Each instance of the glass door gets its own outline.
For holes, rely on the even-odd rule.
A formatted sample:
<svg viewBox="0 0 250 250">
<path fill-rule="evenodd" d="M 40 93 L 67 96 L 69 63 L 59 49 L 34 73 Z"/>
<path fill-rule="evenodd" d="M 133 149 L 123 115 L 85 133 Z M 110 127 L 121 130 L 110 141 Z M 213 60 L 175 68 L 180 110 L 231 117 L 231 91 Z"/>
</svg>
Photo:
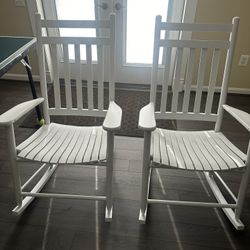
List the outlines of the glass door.
<svg viewBox="0 0 250 250">
<path fill-rule="evenodd" d="M 53 0 L 47 1 L 43 1 L 45 7 L 49 3 L 54 3 L 54 7 L 56 14 L 56 18 L 62 19 L 91 20 L 95 20 L 108 19 L 111 12 L 116 12 L 116 18 L 116 82 L 127 83 L 146 84 L 150 84 L 151 71 L 150 69 L 152 61 L 154 31 L 155 15 L 161 15 L 163 20 L 167 20 L 167 15 L 171 14 L 171 21 L 177 22 L 182 21 L 183 11 L 187 1 L 183 0 L 174 1 L 170 0 L 89 0 Z M 84 32 L 79 29 L 72 32 L 66 29 L 60 29 L 59 33 L 64 36 L 71 35 L 81 35 L 96 36 L 96 32 L 94 29 L 85 31 Z M 73 48 L 69 48 L 70 55 L 70 59 L 74 60 L 74 53 Z M 82 49 L 83 52 L 81 56 L 83 61 L 85 58 L 84 49 Z M 96 58 L 96 52 L 94 48 L 93 52 Z M 195 0 L 189 0 L 188 2 L 197 1 Z M 48 10 L 52 8 L 47 8 Z"/>
</svg>

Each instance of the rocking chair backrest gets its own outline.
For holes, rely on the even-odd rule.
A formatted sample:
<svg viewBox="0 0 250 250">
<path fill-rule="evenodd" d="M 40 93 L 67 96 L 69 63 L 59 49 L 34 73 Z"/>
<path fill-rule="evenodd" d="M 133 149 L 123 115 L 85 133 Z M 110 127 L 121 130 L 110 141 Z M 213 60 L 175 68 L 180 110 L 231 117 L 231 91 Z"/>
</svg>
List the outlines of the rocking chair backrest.
<svg viewBox="0 0 250 250">
<path fill-rule="evenodd" d="M 110 20 L 96 21 L 56 20 L 41 20 L 40 14 L 36 14 L 37 43 L 38 51 L 41 88 L 42 95 L 46 101 L 43 106 L 46 123 L 49 123 L 49 115 L 73 115 L 96 116 L 105 116 L 106 110 L 104 104 L 104 72 L 108 72 L 109 101 L 114 100 L 114 89 L 115 45 L 115 14 L 110 14 Z M 53 87 L 54 97 L 52 103 L 48 104 L 47 84 L 45 72 L 44 51 L 44 46 L 49 46 L 52 59 L 53 81 Z M 59 28 L 88 29 L 95 29 L 98 36 L 94 37 L 67 37 L 63 37 L 59 35 Z M 74 59 L 69 59 L 69 47 L 73 47 Z M 97 85 L 97 102 L 94 102 L 95 95 L 94 90 L 95 81 Z M 93 48 L 97 47 L 97 62 L 93 57 Z M 105 30 L 108 36 L 99 36 L 101 30 Z M 86 59 L 84 62 L 81 56 L 84 49 L 86 53 Z M 49 31 L 53 29 L 56 30 L 52 36 Z M 64 76 L 62 80 L 60 76 L 62 72 Z M 61 71 L 60 71 L 60 64 L 62 64 Z M 73 69 L 72 65 L 77 66 Z M 83 74 L 83 67 L 85 69 Z"/>
<path fill-rule="evenodd" d="M 154 48 L 153 65 L 152 70 L 151 83 L 150 102 L 155 102 L 155 113 L 156 119 L 162 119 L 166 118 L 171 119 L 216 121 L 220 115 L 222 106 L 225 102 L 227 93 L 229 77 L 232 62 L 232 58 L 239 20 L 239 18 L 234 18 L 232 24 L 201 24 L 179 23 L 167 23 L 161 21 L 161 16 L 157 16 L 155 25 Z M 162 36 L 161 31 L 170 32 L 202 32 L 203 34 L 207 32 L 220 32 L 229 33 L 229 40 L 174 40 L 168 39 L 169 35 Z M 212 107 L 216 85 L 217 76 L 220 63 L 220 58 L 223 57 L 223 50 L 227 52 L 225 63 L 223 78 L 221 85 L 219 107 L 213 114 Z M 207 94 L 205 104 L 202 103 L 202 93 L 205 87 L 207 90 Z M 205 72 L 210 68 L 208 84 L 205 84 Z M 175 64 L 171 73 L 170 61 L 173 56 L 175 56 Z M 157 84 L 161 84 L 159 79 L 162 79 L 162 83 L 161 96 L 157 91 Z M 182 90 L 181 76 L 181 72 L 185 72 L 184 81 L 184 90 Z M 163 63 L 159 64 L 161 52 L 162 48 L 164 52 Z M 183 63 L 183 54 L 188 56 L 187 63 Z M 194 92 L 194 103 L 191 103 L 190 96 Z M 196 68 L 196 59 L 198 55 L 199 63 Z M 169 86 L 172 86 L 172 91 L 169 91 Z M 208 56 L 212 53 L 212 59 Z M 161 101 L 156 104 L 156 100 Z M 162 77 L 159 76 L 162 72 Z"/>
</svg>

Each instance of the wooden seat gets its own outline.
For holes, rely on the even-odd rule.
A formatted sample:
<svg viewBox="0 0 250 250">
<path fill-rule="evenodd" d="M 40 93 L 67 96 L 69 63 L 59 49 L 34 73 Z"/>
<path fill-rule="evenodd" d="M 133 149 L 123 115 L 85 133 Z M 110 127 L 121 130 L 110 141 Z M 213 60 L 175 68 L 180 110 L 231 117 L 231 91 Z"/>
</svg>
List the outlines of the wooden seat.
<svg viewBox="0 0 250 250">
<path fill-rule="evenodd" d="M 144 143 L 141 190 L 141 201 L 139 219 L 144 224 L 146 220 L 148 204 L 162 204 L 186 206 L 213 207 L 220 207 L 237 230 L 241 230 L 245 227 L 240 218 L 242 211 L 250 174 L 250 143 L 246 154 L 242 152 L 230 141 L 226 137 L 221 129 L 223 114 L 225 110 L 250 132 L 250 115 L 245 112 L 226 105 L 226 100 L 233 55 L 238 28 L 239 18 L 234 18 L 232 24 L 214 24 L 180 23 L 162 22 L 161 17 L 157 15 L 155 25 L 153 60 L 151 76 L 150 103 L 140 110 L 139 121 L 139 128 L 144 130 Z M 149 196 L 150 192 L 150 181 L 152 170 L 156 168 L 165 168 L 183 171 L 198 171 L 203 173 L 215 197 L 218 202 L 205 202 L 155 199 Z M 195 131 L 176 131 L 158 128 L 156 126 L 156 119 L 176 120 L 177 126 L 180 120 L 190 120 L 194 123 L 205 122 L 215 122 L 215 130 Z M 230 189 L 220 175 L 220 171 L 232 171 L 242 169 L 243 173 L 237 198 Z M 220 187 L 229 192 L 233 202 L 228 202 L 224 197 Z M 192 38 L 188 40 L 183 39 L 185 32 L 192 32 Z M 178 39 L 171 39 L 173 32 L 179 32 Z M 214 97 L 215 91 L 218 91 L 219 103 Z M 214 32 L 211 40 L 208 32 Z M 219 40 L 213 39 L 218 35 Z M 224 71 L 218 70 L 224 67 Z M 221 37 L 226 38 L 221 41 Z"/>
<path fill-rule="evenodd" d="M 98 21 L 84 20 L 41 20 L 40 14 L 36 14 L 36 26 L 37 44 L 40 78 L 40 85 L 42 97 L 17 105 L 0 116 L 0 125 L 6 128 L 7 137 L 10 160 L 10 165 L 12 170 L 15 195 L 17 205 L 13 210 L 14 214 L 19 215 L 25 210 L 35 197 L 97 200 L 106 201 L 105 219 L 109 222 L 112 218 L 113 205 L 112 196 L 113 159 L 115 129 L 119 129 L 121 125 L 122 110 L 115 102 L 115 84 L 114 80 L 115 66 L 115 15 L 111 14 L 109 20 Z M 49 193 L 41 192 L 44 186 L 60 164 L 75 165 L 92 164 L 106 166 L 106 186 L 105 195 L 93 195 L 62 193 Z M 18 146 L 16 146 L 13 123 L 42 102 L 45 123 L 32 135 Z M 103 126 L 74 126 L 52 123 L 50 121 L 50 115 L 57 116 L 85 116 L 104 117 Z M 40 167 L 22 186 L 21 182 L 19 166 L 16 161 L 22 159 L 43 163 Z M 60 28 L 75 29 L 94 29 L 97 36 L 89 37 L 60 36 Z M 52 83 L 47 89 L 46 63 L 50 64 Z M 109 97 L 109 104 L 106 108 L 104 101 L 104 86 L 108 89 Z M 30 191 L 23 190 L 34 181 L 43 172 L 42 176 Z M 53 93 L 48 99 L 48 90 Z M 97 52 L 97 59 L 93 56 Z M 47 62 L 45 62 L 45 50 Z M 93 97 L 97 92 L 97 98 Z"/>
<path fill-rule="evenodd" d="M 213 131 L 176 131 L 156 128 L 152 133 L 151 153 L 152 159 L 152 167 L 161 165 L 163 167 L 172 167 L 180 169 L 200 171 L 210 171 L 229 170 L 231 169 L 245 167 L 246 155 L 231 143 L 222 133 Z"/>
<path fill-rule="evenodd" d="M 18 153 L 17 157 L 21 158 L 41 162 L 55 164 L 68 164 L 97 163 L 106 162 L 107 137 L 107 133 L 101 126 L 95 127 L 80 127 L 51 123 L 51 124 L 42 126 L 39 130 L 17 147 Z"/>
</svg>

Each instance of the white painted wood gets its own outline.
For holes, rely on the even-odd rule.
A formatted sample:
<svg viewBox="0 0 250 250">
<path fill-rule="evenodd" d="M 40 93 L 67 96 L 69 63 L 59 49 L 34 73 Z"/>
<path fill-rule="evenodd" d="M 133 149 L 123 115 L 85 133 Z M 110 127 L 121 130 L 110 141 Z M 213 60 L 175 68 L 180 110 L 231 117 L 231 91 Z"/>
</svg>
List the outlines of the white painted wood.
<svg viewBox="0 0 250 250">
<path fill-rule="evenodd" d="M 172 99 L 171 112 L 177 112 L 178 99 L 179 95 L 180 85 L 180 75 L 182 62 L 181 64 L 183 52 L 183 49 L 178 47 L 177 52 L 176 66 L 175 70 L 173 82 L 173 94 Z"/>
<path fill-rule="evenodd" d="M 215 133 L 213 132 L 208 132 L 207 141 L 208 139 L 208 141 L 212 146 L 219 154 L 220 156 L 226 164 L 227 165 L 227 169 L 236 168 L 237 168 L 237 164 L 231 159 L 230 155 L 229 155 L 224 151 L 225 149 L 220 147 L 216 142 L 214 139 L 215 138 L 211 136 L 211 133 Z M 245 166 L 244 164 L 241 165 Z"/>
<path fill-rule="evenodd" d="M 103 110 L 104 108 L 104 85 L 103 87 L 104 79 L 104 50 L 103 46 L 97 46 L 98 60 L 98 108 L 99 110 Z"/>
<path fill-rule="evenodd" d="M 50 36 L 51 37 L 43 37 L 41 38 L 41 42 L 44 44 L 81 44 L 92 45 L 90 44 L 97 45 L 110 45 L 110 38 L 104 38 L 84 37 L 61 37 L 63 36 L 58 37 L 54 37 Z"/>
<path fill-rule="evenodd" d="M 244 159 L 240 158 L 237 154 L 238 149 L 236 147 L 236 152 L 234 151 L 235 147 L 229 140 L 226 145 L 220 137 L 224 136 L 220 133 L 216 133 L 213 131 L 188 132 L 182 131 L 174 131 L 163 129 L 156 129 L 152 134 L 153 139 L 152 142 L 152 155 L 153 163 L 157 163 L 154 167 L 160 167 L 157 164 L 161 164 L 169 167 L 173 167 L 183 169 L 201 171 L 213 171 L 226 170 L 236 168 L 245 167 Z M 163 139 L 165 136 L 165 142 Z"/>
<path fill-rule="evenodd" d="M 155 103 L 151 102 L 149 104 L 141 109 L 139 115 L 139 123 L 138 127 L 144 130 L 148 130 L 151 131 L 155 129 L 156 128 L 156 124 L 154 110 L 154 104 Z"/>
<path fill-rule="evenodd" d="M 172 51 L 171 48 L 167 48 L 166 51 L 166 59 L 164 65 L 164 74 L 162 88 L 161 105 L 160 111 L 163 112 L 167 111 L 166 110 L 166 108 L 168 93 L 168 88 L 170 85 L 170 80 L 171 82 L 170 75 L 170 69 L 171 55 Z"/>
<path fill-rule="evenodd" d="M 36 23 L 36 27 L 37 47 L 37 52 L 39 69 L 40 79 L 40 86 L 41 94 L 44 99 L 43 106 L 43 113 L 46 124 L 49 124 L 50 122 L 50 118 L 48 112 L 49 105 L 48 104 L 47 84 L 46 77 L 45 60 L 44 49 L 45 49 L 42 43 L 42 36 L 41 19 L 41 15 L 38 13 L 37 12 L 35 16 Z"/>
<path fill-rule="evenodd" d="M 202 87 L 204 84 L 205 71 L 206 67 L 207 54 L 207 50 L 206 48 L 202 48 L 200 55 L 200 59 L 199 66 L 197 82 L 197 86 L 195 98 L 194 109 L 194 113 L 200 113 L 200 108 L 202 93 Z"/>
<path fill-rule="evenodd" d="M 153 162 L 160 163 L 161 163 L 160 145 L 160 142 L 159 133 L 155 133 L 153 137 Z"/>
<path fill-rule="evenodd" d="M 245 227 L 240 219 L 247 190 L 247 185 L 250 178 L 250 145 L 246 155 L 230 142 L 223 134 L 219 132 L 222 116 L 222 112 L 220 108 L 218 113 L 212 114 L 211 109 L 213 102 L 213 97 L 216 87 L 216 81 L 220 56 L 220 51 L 223 47 L 228 51 L 222 89 L 222 96 L 220 100 L 220 105 L 234 117 L 249 131 L 250 127 L 250 115 L 244 112 L 225 105 L 228 80 L 238 23 L 238 18 L 234 18 L 233 25 L 223 25 L 219 26 L 209 25 L 204 25 L 204 30 L 202 30 L 203 24 L 195 25 L 194 30 L 199 31 L 211 31 L 215 28 L 216 32 L 224 29 L 231 33 L 229 41 L 189 41 L 181 40 L 175 41 L 167 39 L 160 40 L 159 30 L 155 31 L 155 43 L 154 52 L 158 60 L 159 53 L 159 47 L 164 46 L 169 49 L 177 48 L 177 56 L 176 65 L 174 71 L 174 83 L 179 83 L 180 57 L 180 52 L 185 48 L 190 48 L 189 59 L 186 66 L 184 62 L 182 65 L 186 70 L 185 83 L 185 88 L 182 107 L 182 112 L 177 111 L 178 97 L 180 88 L 177 84 L 173 86 L 172 103 L 171 112 L 165 112 L 166 103 L 164 99 L 164 95 L 162 92 L 162 100 L 160 112 L 153 109 L 155 100 L 158 61 L 153 65 L 152 70 L 152 77 L 150 103 L 140 111 L 139 124 L 140 128 L 145 130 L 143 160 L 143 164 L 141 198 L 141 205 L 140 209 L 139 220 L 145 223 L 148 204 L 162 204 L 207 207 L 217 207 L 222 209 L 236 229 L 241 230 Z M 218 202 L 205 202 L 153 199 L 148 197 L 149 192 L 150 174 L 148 174 L 152 168 L 172 168 L 181 170 L 198 171 L 205 173 L 206 178 Z M 155 128 L 155 119 L 175 119 L 201 121 L 212 121 L 217 122 L 214 131 L 177 131 Z M 248 167 L 243 175 L 239 190 L 238 199 L 233 193 L 219 175 L 218 171 L 228 171 Z M 207 52 L 210 47 L 214 50 L 213 54 L 210 72 L 210 76 L 204 114 L 200 110 L 206 65 Z M 201 50 L 195 99 L 193 112 L 189 112 L 189 105 L 193 76 L 196 47 Z M 159 16 L 156 20 L 156 29 L 159 29 L 159 24 L 162 29 L 182 31 L 182 30 L 192 30 L 192 24 L 186 24 L 161 23 Z M 218 179 L 234 200 L 236 204 L 231 204 L 226 201 L 213 178 L 213 172 Z M 148 131 L 143 129 L 148 125 Z M 163 93 L 167 90 L 163 87 Z M 143 125 L 140 127 L 140 120 Z M 167 34 L 164 38 L 168 38 Z M 150 138 L 152 132 L 152 140 Z"/>
<path fill-rule="evenodd" d="M 100 150 L 99 157 L 100 160 L 104 160 L 106 159 L 107 145 L 107 132 L 105 131 L 103 131 L 102 135 L 101 146 Z"/>
<path fill-rule="evenodd" d="M 106 186 L 106 206 L 105 221 L 111 221 L 112 218 L 113 204 L 112 179 L 113 181 L 113 163 L 114 145 L 114 131 L 108 131 L 107 134 L 107 146 L 108 144 L 107 151 L 107 163 L 109 167 L 106 168 L 106 181 L 107 179 Z"/>
<path fill-rule="evenodd" d="M 173 148 L 172 142 L 170 137 L 168 133 L 167 132 L 169 131 L 162 130 L 165 138 L 165 144 L 167 151 L 167 152 L 169 159 L 170 166 L 177 166 L 177 163 Z M 156 131 L 157 133 L 159 132 L 157 131 Z"/>
<path fill-rule="evenodd" d="M 91 45 L 86 45 L 86 53 L 87 71 L 87 95 L 88 105 L 88 109 L 92 110 L 94 108 L 93 101 L 93 73 L 92 56 L 92 49 Z"/>
<path fill-rule="evenodd" d="M 188 48 L 212 48 L 225 49 L 229 48 L 230 44 L 228 41 L 219 41 L 201 40 L 191 40 L 193 41 L 187 40 L 177 40 L 167 39 L 165 40 L 159 40 L 159 46 L 165 47 L 169 47 Z"/>
<path fill-rule="evenodd" d="M 96 137 L 94 145 L 93 150 L 91 157 L 91 161 L 96 161 L 97 158 L 99 161 L 99 156 L 101 145 L 102 136 L 103 130 L 100 126 L 97 131 Z"/>
<path fill-rule="evenodd" d="M 81 153 L 80 150 L 83 144 L 84 140 L 86 140 L 85 136 L 86 137 L 87 136 L 89 128 L 87 129 L 83 129 L 85 130 L 81 131 L 77 139 L 77 141 L 68 158 L 67 161 L 68 164 L 72 164 L 77 162 L 77 159 L 76 158 L 79 153 Z"/>
<path fill-rule="evenodd" d="M 83 107 L 82 89 L 81 66 L 80 50 L 80 46 L 79 44 L 75 44 L 74 48 L 75 50 L 75 63 L 77 67 L 76 80 L 76 88 L 77 106 L 80 109 L 84 108 Z"/>
<path fill-rule="evenodd" d="M 45 167 L 47 167 L 47 164 L 42 164 L 40 168 L 25 182 L 21 187 L 22 192 L 33 180 L 34 182 L 34 178 L 38 175 L 39 175 L 39 173 L 43 170 L 44 170 Z"/>
<path fill-rule="evenodd" d="M 88 145 L 87 144 L 87 148 L 84 155 L 83 162 L 89 162 L 91 161 L 91 157 L 95 144 L 95 139 L 96 141 L 98 131 L 98 127 L 93 127 L 91 133 Z"/>
<path fill-rule="evenodd" d="M 48 131 L 50 127 L 49 125 L 44 125 L 41 127 L 33 134 L 20 144 L 17 147 L 17 152 L 21 151 L 22 150 L 32 143 L 34 141 L 43 134 L 49 133 L 48 132 Z"/>
<path fill-rule="evenodd" d="M 167 151 L 167 149 L 165 141 L 165 137 L 163 132 L 160 128 L 159 130 L 159 141 L 160 139 L 159 143 L 160 151 L 161 159 L 161 163 L 164 165 L 170 165 L 169 158 Z M 154 136 L 151 137 L 154 138 Z M 153 142 L 150 143 L 153 144 Z"/>
<path fill-rule="evenodd" d="M 224 207 L 229 208 L 235 208 L 236 206 L 236 204 L 222 203 L 204 202 L 185 201 L 169 200 L 152 199 L 148 199 L 148 203 L 151 204 L 160 204 L 171 205 L 188 206 L 206 207 L 215 207 L 220 208 Z"/>
<path fill-rule="evenodd" d="M 217 120 L 217 114 L 210 114 L 208 115 L 204 113 L 199 113 L 187 112 L 189 113 L 178 112 L 174 113 L 170 112 L 160 113 L 162 112 L 155 112 L 155 119 L 171 119 L 192 120 L 209 121 L 213 121 L 213 122 Z"/>
<path fill-rule="evenodd" d="M 109 106 L 105 119 L 103 123 L 103 128 L 106 130 L 115 130 L 120 129 L 121 126 L 122 112 L 121 108 L 113 101 L 111 101 L 109 105 Z"/>
<path fill-rule="evenodd" d="M 160 26 L 161 30 L 179 31 L 206 32 L 210 32 L 214 31 L 221 32 L 231 32 L 232 28 L 232 24 L 211 24 L 203 23 L 205 24 L 199 23 L 174 23 L 162 22 Z"/>
<path fill-rule="evenodd" d="M 89 116 L 104 117 L 106 115 L 107 111 L 108 110 L 98 110 L 94 109 L 94 110 L 83 109 L 73 108 L 72 109 L 62 108 L 58 109 L 52 108 L 49 109 L 49 114 L 52 115 L 61 115 L 78 116 Z"/>
<path fill-rule="evenodd" d="M 53 166 L 47 169 L 47 170 L 41 178 L 32 189 L 31 192 L 31 193 L 35 193 L 40 192 L 40 191 L 48 181 L 51 176 L 55 171 L 57 167 L 57 165 L 53 165 Z M 16 215 L 20 215 L 28 206 L 32 201 L 33 201 L 34 197 L 25 197 L 23 200 L 21 205 L 20 206 L 16 206 L 12 211 L 12 213 Z M 20 192 L 20 195 L 23 195 L 22 192 Z"/>
<path fill-rule="evenodd" d="M 245 153 L 244 153 L 230 142 L 222 133 L 216 133 L 218 137 L 218 139 L 219 137 L 221 141 L 222 140 L 224 144 L 229 145 L 230 145 L 230 147 L 233 151 L 236 155 L 237 154 L 244 162 L 247 157 Z"/>
<path fill-rule="evenodd" d="M 95 27 L 101 26 L 110 28 L 110 38 L 71 38 L 53 37 L 41 38 L 41 22 L 40 15 L 37 15 L 37 27 L 39 66 L 41 78 L 42 98 L 20 104 L 0 116 L 0 125 L 7 127 L 10 158 L 13 175 L 14 186 L 17 206 L 13 211 L 14 214 L 21 214 L 32 201 L 35 197 L 54 198 L 84 199 L 95 200 L 106 200 L 106 220 L 110 221 L 112 217 L 113 206 L 112 199 L 113 152 L 114 150 L 114 130 L 120 128 L 121 122 L 122 110 L 114 101 L 114 92 L 115 24 L 114 15 L 111 15 L 111 21 L 98 22 L 90 21 L 74 23 L 75 27 L 79 27 L 79 25 Z M 75 164 L 80 165 L 87 164 L 106 165 L 107 171 L 106 184 L 107 188 L 105 196 L 94 196 L 70 194 L 39 193 L 59 164 Z M 18 146 L 15 145 L 15 140 L 13 123 L 26 113 L 44 101 L 44 112 L 46 120 L 46 124 Z M 56 115 L 78 115 L 106 117 L 103 126 L 91 127 L 63 125 L 54 123 L 50 123 L 49 114 Z M 48 108 L 47 89 L 43 51 L 44 49 L 44 42 L 49 43 L 54 59 L 53 69 L 55 78 L 54 84 L 55 104 L 55 108 Z M 102 54 L 104 44 L 110 47 L 111 62 L 110 95 L 110 103 L 108 111 L 103 109 L 103 101 L 104 57 Z M 88 79 L 88 109 L 83 109 L 82 84 L 80 49 L 81 43 L 86 44 L 87 64 L 89 66 Z M 15 161 L 20 158 L 44 163 L 29 179 L 22 187 L 21 185 L 19 169 Z M 98 109 L 94 109 L 93 96 L 93 62 L 91 52 L 92 43 L 97 44 L 99 49 L 98 56 L 100 63 L 99 75 L 100 87 L 98 91 Z M 78 67 L 76 82 L 76 89 L 77 107 L 72 107 L 71 78 L 70 74 L 69 53 L 68 45 L 72 43 L 74 45 L 75 57 L 75 63 Z M 59 58 L 58 53 L 59 47 L 63 49 L 63 59 L 65 79 L 66 108 L 61 107 L 60 89 L 58 68 Z M 48 169 L 30 192 L 22 192 L 22 188 L 24 188 L 34 180 L 46 165 L 50 165 Z M 44 21 L 43 25 L 51 25 L 54 27 L 60 27 L 64 24 L 67 28 L 71 25 L 71 21 L 64 21 L 57 23 L 54 21 Z M 108 132 L 103 129 L 104 127 Z"/>
<path fill-rule="evenodd" d="M 63 44 L 63 58 L 64 62 L 63 63 L 64 67 L 65 85 L 66 103 L 67 110 L 72 108 L 72 101 L 71 84 L 70 74 L 69 61 L 69 57 L 68 44 Z"/>
<path fill-rule="evenodd" d="M 47 126 L 34 136 L 32 140 L 29 138 L 24 142 L 18 155 L 18 157 L 36 161 L 47 162 L 53 164 L 61 163 L 62 164 L 80 164 L 84 162 L 93 162 L 102 161 L 106 159 L 106 151 L 107 143 L 104 130 L 100 127 L 79 127 L 69 126 L 52 123 L 50 126 Z"/>
<path fill-rule="evenodd" d="M 86 129 L 86 133 L 84 139 L 81 144 L 81 146 L 75 158 L 75 163 L 79 162 L 83 162 L 84 156 L 87 148 L 90 141 L 91 135 L 93 128 L 91 127 L 87 128 Z"/>
<path fill-rule="evenodd" d="M 246 159 L 244 158 L 240 158 L 233 150 L 231 146 L 230 148 L 231 143 L 229 143 L 225 144 L 223 140 L 221 140 L 221 137 L 223 137 L 222 133 L 220 138 L 217 134 L 217 133 L 212 132 L 208 132 L 211 136 L 215 142 L 214 144 L 218 147 L 220 147 L 227 155 L 228 156 L 235 162 L 238 167 L 244 167 L 245 165 L 246 164 L 242 161 Z M 233 148 L 235 148 L 234 146 Z"/>
<path fill-rule="evenodd" d="M 168 137 L 169 135 L 170 137 L 173 149 L 173 153 L 174 152 L 177 164 L 177 166 L 176 167 L 181 169 L 185 169 L 186 167 L 186 166 L 183 156 L 182 152 L 180 151 L 180 147 L 179 147 L 175 133 L 171 131 L 172 132 L 168 131 L 169 133 Z"/>
<path fill-rule="evenodd" d="M 183 100 L 183 104 L 182 111 L 185 113 L 189 112 L 188 111 L 190 96 L 191 85 L 193 78 L 194 63 L 195 53 L 195 49 L 193 48 L 190 49 L 190 54 L 188 60 L 187 70 L 185 78 L 184 96 Z"/>
<path fill-rule="evenodd" d="M 52 44 L 51 47 L 51 55 L 53 59 L 52 61 L 53 79 L 54 94 L 55 106 L 57 108 L 61 108 L 61 93 L 60 89 L 59 74 L 59 62 L 57 46 L 56 44 Z"/>
<path fill-rule="evenodd" d="M 226 199 L 225 199 L 216 183 L 212 177 L 207 173 L 205 173 L 205 176 L 211 189 L 212 190 L 214 195 L 218 201 L 218 204 L 227 203 Z M 240 220 L 236 218 L 235 213 L 232 209 L 234 207 L 226 207 L 226 205 L 223 209 L 224 212 L 228 218 L 237 230 L 242 230 L 244 229 L 244 225 L 243 224 Z"/>
<path fill-rule="evenodd" d="M 147 200 L 149 195 L 150 177 L 151 173 L 150 166 L 150 149 L 151 135 L 151 131 L 144 131 L 144 138 L 145 144 L 144 142 L 143 159 L 142 171 L 141 190 L 141 195 L 140 206 L 139 219 L 142 223 L 145 222 L 147 213 L 147 205 L 148 207 Z"/>
<path fill-rule="evenodd" d="M 0 116 L 0 126 L 6 126 L 11 124 L 18 120 L 22 117 L 27 113 L 33 109 L 38 105 L 44 101 L 44 98 L 39 98 L 19 104 L 7 111 L 1 115 Z"/>
<path fill-rule="evenodd" d="M 56 152 L 57 153 L 53 154 L 53 158 L 50 159 L 48 158 L 53 164 L 54 162 L 61 163 L 66 163 L 69 155 L 71 151 L 75 144 L 75 140 L 73 139 L 77 139 L 76 136 L 80 137 L 79 136 L 80 132 L 79 129 L 77 134 L 77 129 L 72 127 L 73 128 L 65 128 L 69 131 L 66 132 L 65 130 L 64 134 L 68 133 L 67 134 L 67 137 L 60 139 L 62 143 L 61 144 L 59 148 L 59 143 L 57 144 L 56 148 Z M 43 159 L 44 161 L 46 160 L 44 159 Z M 61 138 L 63 137 L 62 135 Z"/>
<path fill-rule="evenodd" d="M 230 73 L 232 65 L 232 61 L 234 52 L 237 35 L 238 31 L 239 23 L 239 17 L 234 17 L 232 22 L 233 26 L 232 31 L 230 34 L 230 39 L 229 37 L 230 44 L 229 51 L 228 49 L 227 54 L 225 66 L 223 76 L 222 85 L 222 89 L 220 97 L 219 105 L 218 110 L 218 115 L 219 117 L 216 123 L 215 127 L 215 131 L 220 131 L 222 120 L 223 113 L 223 109 L 222 105 L 224 105 L 226 101 L 227 94 L 229 81 Z"/>
<path fill-rule="evenodd" d="M 248 113 L 238 109 L 232 107 L 228 105 L 223 105 L 223 108 L 231 115 L 243 126 L 250 132 L 250 114 L 248 114 Z"/>
<path fill-rule="evenodd" d="M 209 161 L 207 159 L 207 155 L 208 155 L 206 151 L 202 151 L 197 143 L 196 137 L 195 134 L 193 134 L 187 133 L 187 137 L 194 152 L 201 163 L 203 169 L 206 170 L 213 170 L 213 168 Z"/>
<path fill-rule="evenodd" d="M 96 21 L 88 20 L 43 20 L 41 21 L 41 25 L 42 27 L 59 28 L 109 28 L 110 26 L 110 21 L 108 20 L 100 20 L 102 21 L 94 20 Z"/>
<path fill-rule="evenodd" d="M 83 195 L 71 194 L 53 193 L 44 193 L 26 192 L 22 192 L 22 195 L 25 196 L 45 198 L 53 198 L 70 199 L 75 199 L 94 200 L 98 200 L 102 201 L 107 199 L 106 198 L 105 196 L 93 196 Z"/>
<path fill-rule="evenodd" d="M 208 90 L 206 103 L 205 112 L 207 114 L 211 113 L 211 112 L 213 101 L 214 94 L 218 71 L 220 57 L 220 53 L 221 51 L 217 49 L 215 49 L 213 53 L 212 63 L 210 75 L 209 84 Z"/>
<path fill-rule="evenodd" d="M 115 93 L 115 66 L 116 68 L 115 57 L 116 39 L 115 33 L 116 29 L 115 16 L 116 15 L 112 14 L 110 16 L 110 23 L 111 21 L 110 30 L 110 48 L 109 46 L 110 54 L 110 59 L 109 57 L 110 62 L 110 66 L 109 85 L 109 99 L 110 101 L 114 101 Z"/>
<path fill-rule="evenodd" d="M 154 41 L 153 58 L 153 62 L 151 76 L 151 81 L 150 98 L 150 102 L 155 102 L 156 95 L 157 81 L 157 77 L 159 58 L 159 43 L 157 38 L 160 37 L 160 31 L 159 26 L 161 22 L 161 16 L 156 16 L 155 23 Z"/>
<path fill-rule="evenodd" d="M 183 137 L 183 141 L 189 155 L 192 160 L 194 167 L 195 170 L 202 171 L 204 170 L 203 165 L 201 161 L 195 151 L 195 150 L 192 145 L 189 138 L 188 137 L 188 131 L 186 134 L 184 131 Z"/>
<path fill-rule="evenodd" d="M 32 160 L 35 155 L 39 152 L 39 150 L 43 148 L 46 144 L 43 143 L 44 139 L 47 137 L 47 141 L 47 143 L 50 141 L 48 141 L 51 137 L 48 138 L 47 136 L 50 135 L 48 134 L 53 135 L 57 132 L 57 128 L 53 125 L 55 124 L 51 124 L 51 126 L 47 128 L 49 129 L 44 129 L 44 133 L 42 133 L 31 143 L 26 147 L 19 152 L 18 157 L 23 158 L 29 157 L 28 159 Z M 30 155 L 28 154 L 33 153 Z M 26 139 L 29 140 L 29 139 L 30 138 Z"/>
<path fill-rule="evenodd" d="M 243 174 L 239 189 L 238 194 L 238 198 L 237 207 L 235 213 L 235 217 L 237 221 L 239 220 L 243 209 L 244 203 L 245 198 L 247 193 L 247 189 L 249 181 L 250 175 L 250 140 L 248 144 L 246 163 L 246 169 L 244 174 Z"/>
</svg>

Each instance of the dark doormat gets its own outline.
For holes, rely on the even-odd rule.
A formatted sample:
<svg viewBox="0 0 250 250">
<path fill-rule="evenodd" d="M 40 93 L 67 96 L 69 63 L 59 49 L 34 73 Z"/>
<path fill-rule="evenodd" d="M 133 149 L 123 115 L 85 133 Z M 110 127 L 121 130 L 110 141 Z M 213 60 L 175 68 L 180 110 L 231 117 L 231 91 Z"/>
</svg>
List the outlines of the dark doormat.
<svg viewBox="0 0 250 250">
<path fill-rule="evenodd" d="M 138 124 L 139 112 L 141 108 L 149 103 L 149 91 L 144 91 L 130 90 L 118 89 L 115 93 L 115 99 L 117 104 L 121 107 L 123 112 L 121 129 L 116 131 L 115 134 L 125 136 L 139 137 L 143 137 L 143 131 L 138 128 Z M 95 126 L 102 125 L 104 118 L 96 117 L 69 116 L 51 116 L 51 122 L 54 122 L 62 124 L 82 126 Z M 24 120 L 20 125 L 20 127 L 27 128 L 38 128 L 38 125 L 36 125 L 36 116 L 35 111 L 32 111 Z M 157 127 L 172 129 L 176 129 L 175 123 L 174 121 L 158 120 L 157 123 Z M 52 87 L 48 94 L 49 104 L 50 102 L 52 107 L 54 104 L 54 99 L 53 88 Z M 83 88 L 83 107 L 87 107 L 87 102 L 86 89 Z M 104 107 L 107 108 L 108 104 L 108 92 L 106 89 L 104 92 Z M 64 88 L 65 87 L 61 87 L 61 93 L 62 107 L 65 107 Z M 72 88 L 73 107 L 75 107 L 76 93 L 75 88 Z M 97 104 L 97 89 L 94 89 L 94 103 Z"/>
</svg>

